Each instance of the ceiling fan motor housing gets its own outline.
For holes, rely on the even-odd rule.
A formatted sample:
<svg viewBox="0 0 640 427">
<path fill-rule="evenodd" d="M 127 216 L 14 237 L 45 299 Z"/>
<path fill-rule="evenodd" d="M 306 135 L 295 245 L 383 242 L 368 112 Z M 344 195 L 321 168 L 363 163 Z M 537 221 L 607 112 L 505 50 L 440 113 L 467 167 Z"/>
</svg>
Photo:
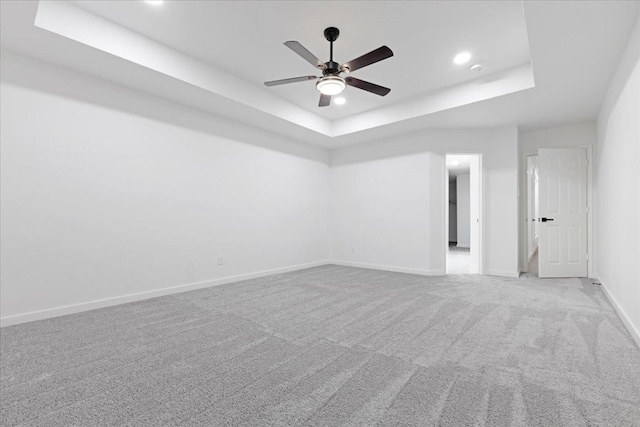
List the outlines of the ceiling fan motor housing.
<svg viewBox="0 0 640 427">
<path fill-rule="evenodd" d="M 339 67 L 341 66 L 336 62 L 334 61 L 329 61 L 325 63 L 326 67 L 323 71 L 323 75 L 325 76 L 330 75 L 336 75 L 340 73 L 341 71 Z"/>
</svg>

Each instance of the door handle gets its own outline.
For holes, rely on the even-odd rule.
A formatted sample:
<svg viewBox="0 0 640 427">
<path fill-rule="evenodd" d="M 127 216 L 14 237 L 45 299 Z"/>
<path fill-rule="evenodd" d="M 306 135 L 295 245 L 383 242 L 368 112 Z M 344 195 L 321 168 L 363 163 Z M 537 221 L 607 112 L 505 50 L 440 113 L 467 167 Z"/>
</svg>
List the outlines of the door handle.
<svg viewBox="0 0 640 427">
<path fill-rule="evenodd" d="M 540 218 L 541 223 L 542 222 L 553 221 L 555 220 L 553 218 L 549 218 L 544 217 Z"/>
</svg>

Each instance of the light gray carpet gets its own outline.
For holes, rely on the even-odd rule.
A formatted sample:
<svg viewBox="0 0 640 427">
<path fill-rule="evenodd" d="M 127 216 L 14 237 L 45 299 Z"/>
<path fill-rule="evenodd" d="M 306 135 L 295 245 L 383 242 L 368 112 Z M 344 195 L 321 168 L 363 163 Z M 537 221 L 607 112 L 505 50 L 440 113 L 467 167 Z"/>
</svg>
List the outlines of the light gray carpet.
<svg viewBox="0 0 640 427">
<path fill-rule="evenodd" d="M 598 286 L 578 279 L 545 280 L 529 277 L 515 279 L 475 276 L 428 277 L 336 266 L 325 266 L 1 329 L 1 425 L 58 426 L 140 425 L 265 426 L 347 426 L 450 425 L 525 426 L 640 425 L 640 353 Z"/>
</svg>

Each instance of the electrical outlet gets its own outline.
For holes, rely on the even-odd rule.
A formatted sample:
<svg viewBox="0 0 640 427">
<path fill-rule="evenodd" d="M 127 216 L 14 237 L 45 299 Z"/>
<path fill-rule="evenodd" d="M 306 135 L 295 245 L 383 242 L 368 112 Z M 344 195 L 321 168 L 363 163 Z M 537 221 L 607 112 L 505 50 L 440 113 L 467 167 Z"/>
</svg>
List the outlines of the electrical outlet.
<svg viewBox="0 0 640 427">
<path fill-rule="evenodd" d="M 218 258 L 218 265 L 223 265 L 224 263 L 223 258 L 224 257 L 220 256 Z"/>
<path fill-rule="evenodd" d="M 355 246 L 352 246 L 351 248 L 351 252 L 354 253 L 355 253 Z"/>
</svg>

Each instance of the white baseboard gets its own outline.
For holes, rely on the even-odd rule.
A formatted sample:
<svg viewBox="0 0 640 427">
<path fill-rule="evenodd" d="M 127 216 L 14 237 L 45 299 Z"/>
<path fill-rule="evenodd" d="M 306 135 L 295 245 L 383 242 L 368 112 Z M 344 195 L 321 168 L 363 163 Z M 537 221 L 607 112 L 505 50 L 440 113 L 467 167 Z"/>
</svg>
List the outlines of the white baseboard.
<svg viewBox="0 0 640 427">
<path fill-rule="evenodd" d="M 497 276 L 508 277 L 517 278 L 520 276 L 520 272 L 518 271 L 502 270 L 487 270 L 482 274 L 493 276 Z"/>
<path fill-rule="evenodd" d="M 632 337 L 635 341 L 636 345 L 640 348 L 640 331 L 630 322 L 628 317 L 624 310 L 620 306 L 617 301 L 613 296 L 608 290 L 603 282 L 598 278 L 597 278 L 605 295 L 614 308 L 620 318 Z"/>
<path fill-rule="evenodd" d="M 329 263 L 337 265 L 371 269 L 395 272 L 412 274 L 429 276 L 444 275 L 446 274 L 444 270 L 428 270 L 407 268 L 403 267 L 364 263 L 347 261 L 333 260 Z"/>
<path fill-rule="evenodd" d="M 132 302 L 209 287 L 222 285 L 235 282 L 276 274 L 294 271 L 323 265 L 332 264 L 329 260 L 316 262 L 285 267 L 246 274 L 199 282 L 181 285 L 160 289 L 98 300 L 43 310 L 4 317 L 0 318 L 0 327 L 4 327 L 23 323 L 51 318 Z"/>
</svg>

